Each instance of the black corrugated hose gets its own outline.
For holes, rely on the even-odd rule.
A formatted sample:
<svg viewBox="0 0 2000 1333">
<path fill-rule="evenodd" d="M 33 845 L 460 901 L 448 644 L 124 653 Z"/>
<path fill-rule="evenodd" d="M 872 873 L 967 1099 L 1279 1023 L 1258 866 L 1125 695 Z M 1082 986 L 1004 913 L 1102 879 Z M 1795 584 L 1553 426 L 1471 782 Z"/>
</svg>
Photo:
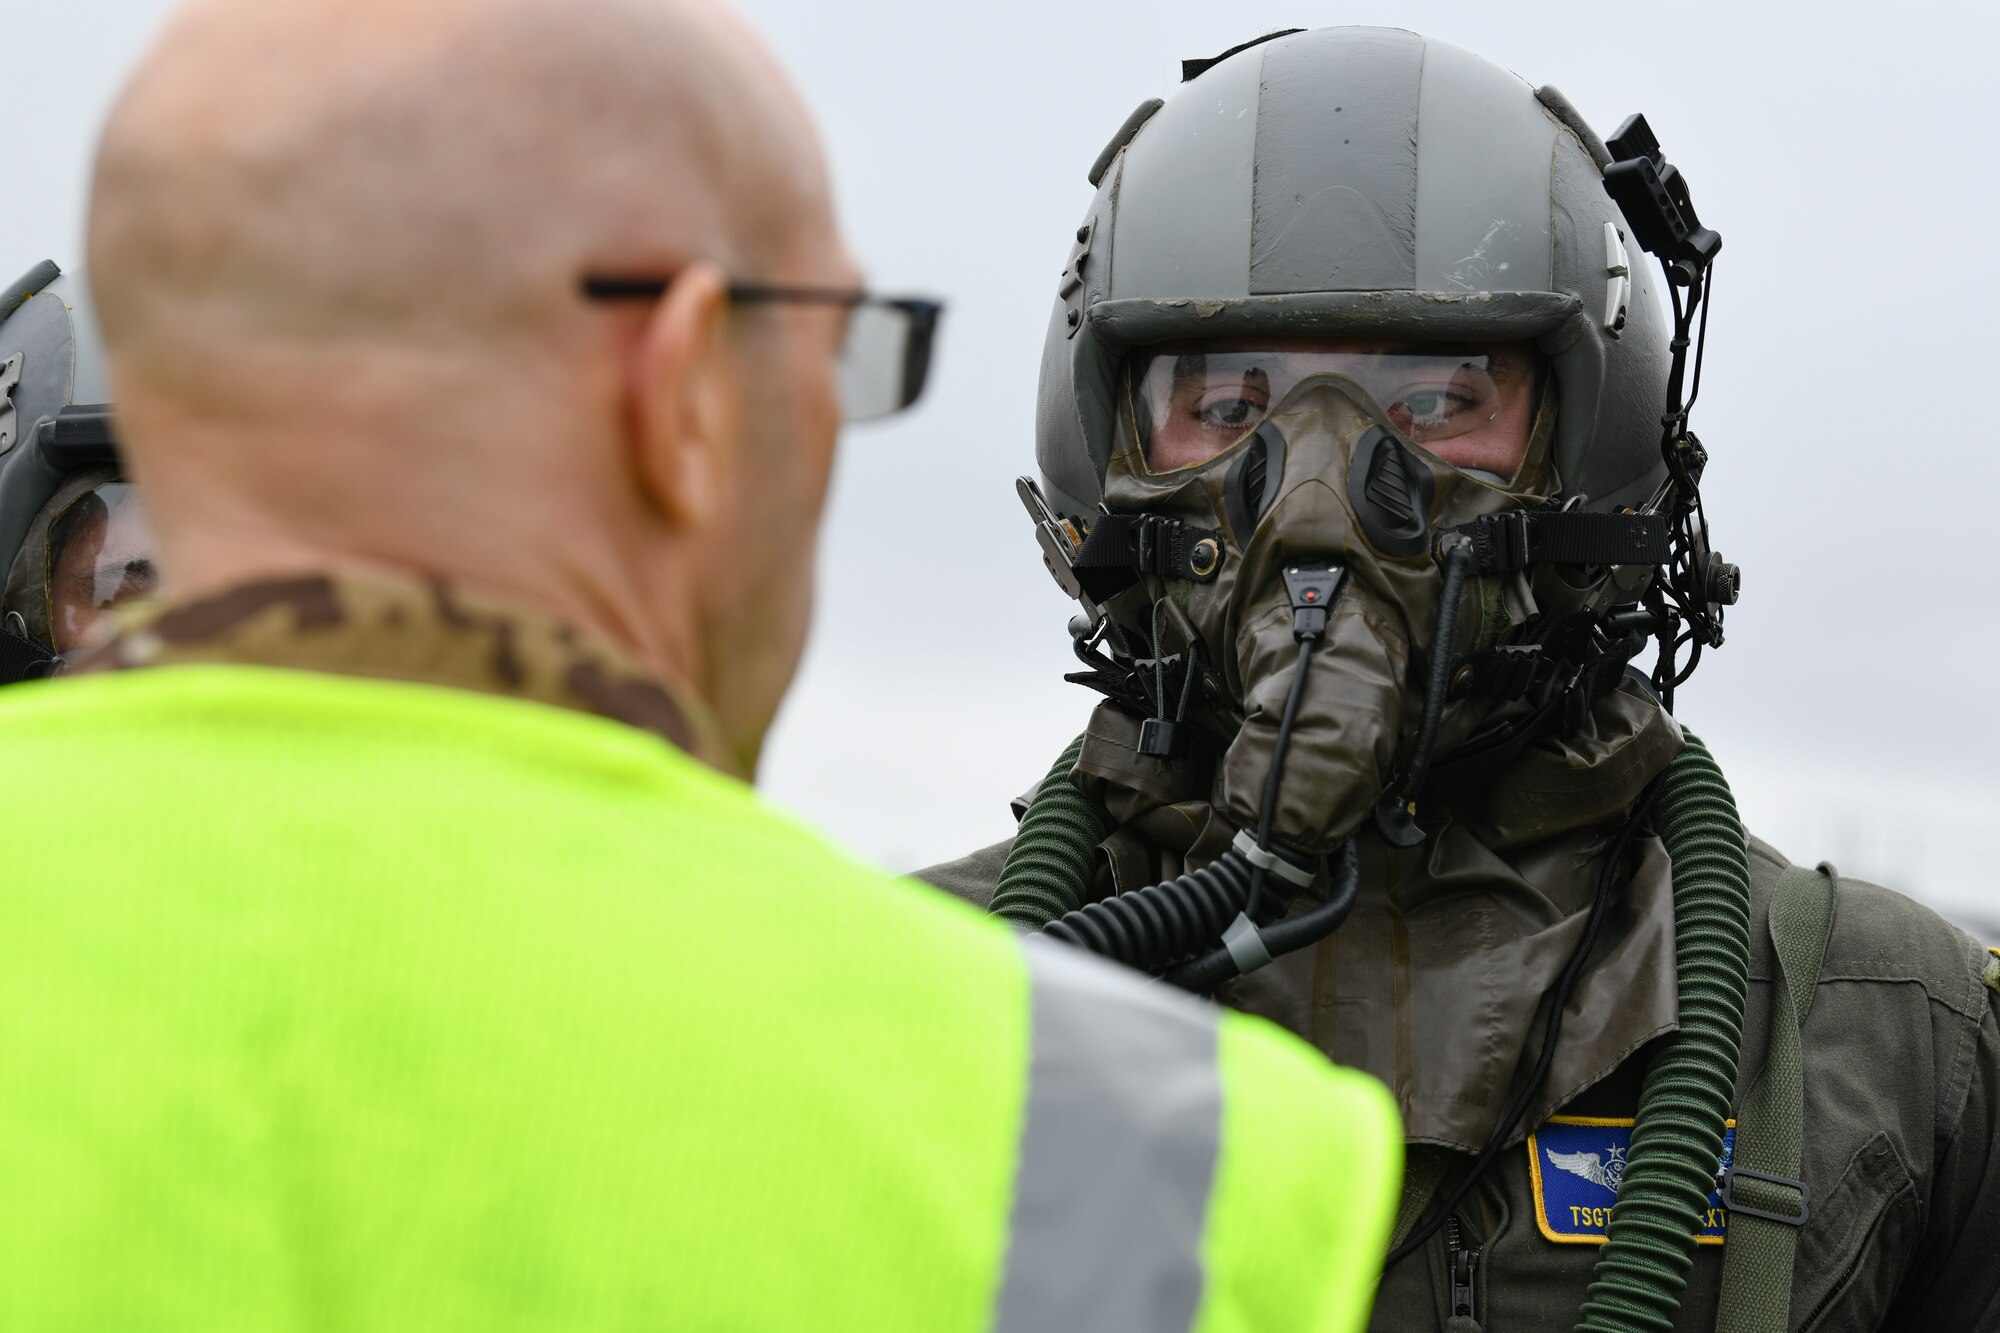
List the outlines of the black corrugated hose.
<svg viewBox="0 0 2000 1333">
<path fill-rule="evenodd" d="M 1209 865 L 1146 889 L 1085 903 L 1091 881 L 1095 849 L 1113 826 L 1101 805 L 1077 787 L 1070 777 L 1084 740 L 1080 735 L 1066 750 L 1033 795 L 987 911 L 1029 931 L 1044 931 L 1054 938 L 1143 971 L 1156 972 L 1184 958 L 1220 934 L 1251 897 L 1252 868 L 1241 854 L 1231 849 Z"/>
</svg>

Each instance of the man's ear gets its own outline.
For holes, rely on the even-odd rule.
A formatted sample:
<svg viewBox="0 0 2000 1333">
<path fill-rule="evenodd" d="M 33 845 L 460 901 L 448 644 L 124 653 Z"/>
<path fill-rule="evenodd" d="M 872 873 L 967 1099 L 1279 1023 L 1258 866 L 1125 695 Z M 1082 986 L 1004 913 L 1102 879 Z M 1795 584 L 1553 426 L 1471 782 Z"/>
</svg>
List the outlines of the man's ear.
<svg viewBox="0 0 2000 1333">
<path fill-rule="evenodd" d="M 649 314 L 629 359 L 625 389 L 631 433 L 632 465 L 647 498 L 677 527 L 698 528 L 713 523 L 723 502 L 735 421 L 728 377 L 732 365 L 724 347 L 727 281 L 714 264 L 694 262 L 681 270 Z"/>
</svg>

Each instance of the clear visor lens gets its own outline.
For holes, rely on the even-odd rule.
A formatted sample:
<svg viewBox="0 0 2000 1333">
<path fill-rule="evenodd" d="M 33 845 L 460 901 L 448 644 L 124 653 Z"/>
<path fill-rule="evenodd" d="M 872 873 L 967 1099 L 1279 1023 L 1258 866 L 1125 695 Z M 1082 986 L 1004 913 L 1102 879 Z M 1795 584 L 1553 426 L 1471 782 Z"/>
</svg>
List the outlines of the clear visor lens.
<svg viewBox="0 0 2000 1333">
<path fill-rule="evenodd" d="M 84 645 L 98 623 L 112 606 L 152 594 L 157 580 L 154 538 L 132 485 L 114 481 L 78 497 L 51 523 L 49 547 L 49 602 L 54 649 L 67 654 Z"/>
<path fill-rule="evenodd" d="M 1163 472 L 1204 463 L 1246 437 L 1300 381 L 1327 372 L 1351 379 L 1376 400 L 1400 432 L 1448 464 L 1509 479 L 1516 474 L 1525 453 L 1532 423 L 1539 354 L 1531 344 L 1508 343 L 1471 347 L 1372 352 L 1283 347 L 1202 347 L 1190 350 L 1160 349 L 1139 354 L 1132 363 L 1133 407 L 1149 470 Z"/>
</svg>

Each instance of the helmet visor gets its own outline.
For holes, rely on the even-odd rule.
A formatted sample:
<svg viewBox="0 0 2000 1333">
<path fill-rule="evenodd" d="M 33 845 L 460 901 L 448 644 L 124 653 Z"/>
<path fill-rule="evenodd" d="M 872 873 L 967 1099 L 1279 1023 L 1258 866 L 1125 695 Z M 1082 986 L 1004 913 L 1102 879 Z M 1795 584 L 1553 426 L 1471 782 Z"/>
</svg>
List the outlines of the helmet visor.
<svg viewBox="0 0 2000 1333">
<path fill-rule="evenodd" d="M 105 613 L 117 604 L 150 595 L 157 580 L 153 537 L 133 486 L 124 482 L 111 482 L 80 495 L 55 518 L 50 528 L 48 569 L 50 626 L 55 651 L 66 654 L 84 645 Z"/>
<path fill-rule="evenodd" d="M 1158 473 L 1204 464 L 1248 436 L 1293 387 L 1310 376 L 1332 373 L 1354 381 L 1376 401 L 1400 433 L 1447 464 L 1506 483 L 1520 470 L 1532 430 L 1541 355 L 1531 342 L 1474 345 L 1401 344 L 1382 350 L 1275 341 L 1262 343 L 1194 344 L 1144 349 L 1132 361 L 1133 415 L 1149 470 Z"/>
</svg>

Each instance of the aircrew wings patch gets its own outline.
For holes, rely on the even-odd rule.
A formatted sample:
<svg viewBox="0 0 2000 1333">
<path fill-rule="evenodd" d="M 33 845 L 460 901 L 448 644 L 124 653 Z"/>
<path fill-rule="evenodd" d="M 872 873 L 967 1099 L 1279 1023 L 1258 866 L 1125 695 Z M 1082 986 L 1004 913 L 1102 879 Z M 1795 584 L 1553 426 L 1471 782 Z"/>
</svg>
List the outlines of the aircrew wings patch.
<svg viewBox="0 0 2000 1333">
<path fill-rule="evenodd" d="M 1603 1244 L 1612 1207 L 1616 1204 L 1632 1141 L 1634 1121 L 1629 1118 L 1555 1116 L 1527 1138 L 1537 1224 L 1545 1239 L 1570 1244 Z M 1696 1239 L 1699 1244 L 1720 1245 L 1724 1240 L 1728 1219 L 1718 1196 L 1719 1180 L 1733 1153 L 1734 1121 L 1729 1121 L 1717 1170 L 1717 1189 L 1710 1192 Z"/>
</svg>

